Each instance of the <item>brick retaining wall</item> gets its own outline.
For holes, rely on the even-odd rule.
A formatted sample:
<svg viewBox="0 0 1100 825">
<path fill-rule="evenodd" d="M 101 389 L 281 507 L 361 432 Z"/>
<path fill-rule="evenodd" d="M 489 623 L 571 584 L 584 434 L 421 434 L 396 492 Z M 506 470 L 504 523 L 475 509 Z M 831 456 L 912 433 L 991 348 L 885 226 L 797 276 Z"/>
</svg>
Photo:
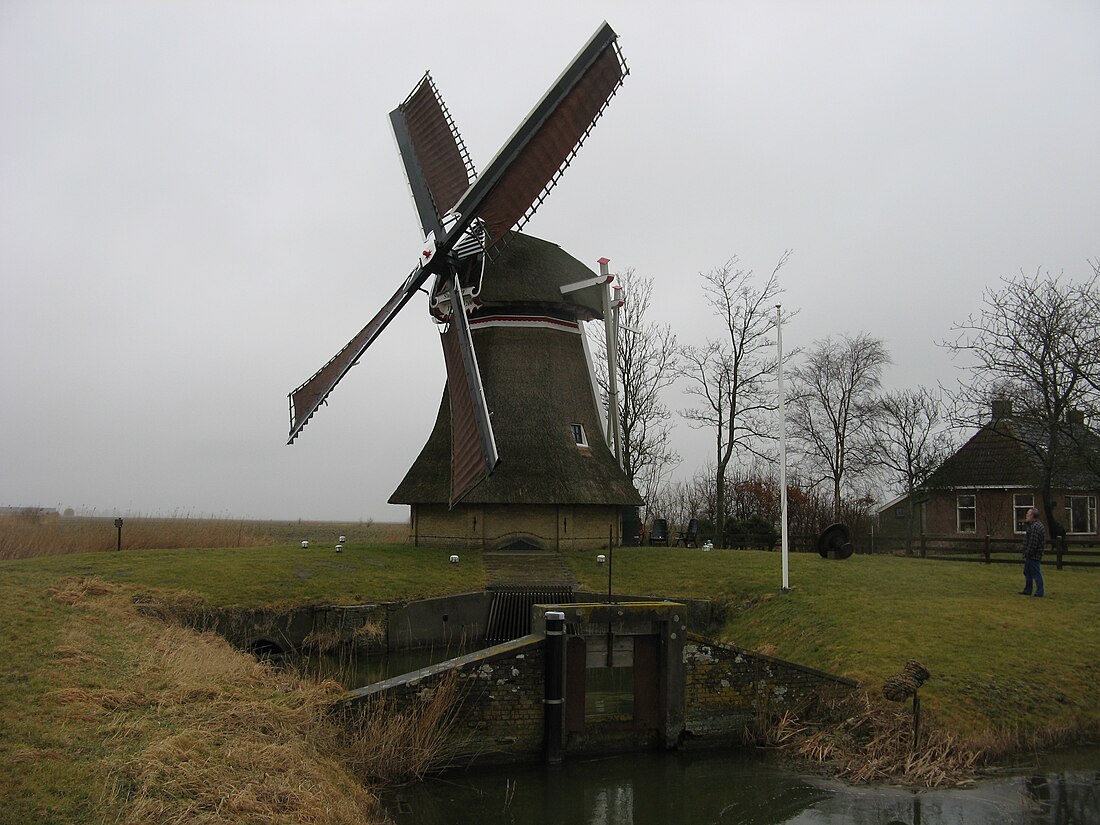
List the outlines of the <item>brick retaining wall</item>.
<svg viewBox="0 0 1100 825">
<path fill-rule="evenodd" d="M 345 703 L 349 709 L 383 695 L 398 708 L 429 701 L 435 689 L 448 674 L 455 673 L 459 682 L 460 704 L 451 740 L 456 752 L 456 762 L 476 758 L 479 762 L 508 761 L 518 758 L 532 760 L 541 756 L 544 733 L 543 709 L 544 689 L 544 636 L 531 635 L 352 691 Z"/>
<path fill-rule="evenodd" d="M 684 648 L 685 682 L 685 713 L 684 738 L 737 742 L 746 740 L 746 734 L 767 718 L 797 707 L 813 696 L 822 697 L 839 696 L 859 686 L 857 682 L 790 662 L 742 650 L 734 646 L 716 643 L 691 633 Z"/>
</svg>

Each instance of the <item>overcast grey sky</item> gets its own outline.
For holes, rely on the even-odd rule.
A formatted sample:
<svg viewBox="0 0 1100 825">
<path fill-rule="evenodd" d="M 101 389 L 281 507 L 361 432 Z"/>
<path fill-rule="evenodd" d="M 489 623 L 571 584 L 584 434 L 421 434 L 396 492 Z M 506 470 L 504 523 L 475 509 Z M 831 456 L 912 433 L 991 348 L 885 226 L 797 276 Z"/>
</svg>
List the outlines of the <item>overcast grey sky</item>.
<svg viewBox="0 0 1100 825">
<path fill-rule="evenodd" d="M 429 67 L 480 170 L 604 18 L 617 30 L 631 75 L 566 176 L 527 228 L 594 266 L 601 255 L 656 280 L 653 320 L 672 322 L 682 342 L 701 342 L 710 330 L 697 275 L 735 255 L 763 275 L 788 247 L 795 253 L 782 275 L 785 307 L 802 311 L 783 332 L 788 350 L 828 334 L 866 332 L 885 338 L 895 361 L 886 378 L 891 387 L 952 380 L 956 368 L 936 345 L 1001 276 L 1042 268 L 1082 278 L 1100 246 L 1100 2 L 837 2 L 611 3 L 65 2 L 0 0 L 0 384 L 5 412 L 0 445 L 0 505 L 42 505 L 149 514 L 184 512 L 263 518 L 404 519 L 408 510 L 385 504 L 431 430 L 444 381 L 441 351 L 421 297 L 414 300 L 334 393 L 294 446 L 286 446 L 288 393 L 343 346 L 410 272 L 420 239 L 387 116 Z M 679 422 L 673 434 L 687 472 L 706 461 L 710 438 Z M 689 405 L 677 389 L 667 400 L 674 410 Z"/>
</svg>

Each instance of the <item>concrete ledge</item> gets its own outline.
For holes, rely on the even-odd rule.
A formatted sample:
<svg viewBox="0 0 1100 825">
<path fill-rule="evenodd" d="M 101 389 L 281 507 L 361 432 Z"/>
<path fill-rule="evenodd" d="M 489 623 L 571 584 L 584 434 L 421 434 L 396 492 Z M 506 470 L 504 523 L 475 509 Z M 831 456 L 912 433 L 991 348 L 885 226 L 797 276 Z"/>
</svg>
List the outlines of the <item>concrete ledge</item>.
<svg viewBox="0 0 1100 825">
<path fill-rule="evenodd" d="M 487 648 L 471 652 L 455 658 L 441 662 L 350 691 L 342 701 L 346 704 L 351 704 L 394 689 L 409 686 L 418 686 L 421 682 L 432 679 L 453 670 L 463 670 L 507 658 L 513 658 L 530 646 L 543 644 L 545 636 L 533 634 Z"/>
</svg>

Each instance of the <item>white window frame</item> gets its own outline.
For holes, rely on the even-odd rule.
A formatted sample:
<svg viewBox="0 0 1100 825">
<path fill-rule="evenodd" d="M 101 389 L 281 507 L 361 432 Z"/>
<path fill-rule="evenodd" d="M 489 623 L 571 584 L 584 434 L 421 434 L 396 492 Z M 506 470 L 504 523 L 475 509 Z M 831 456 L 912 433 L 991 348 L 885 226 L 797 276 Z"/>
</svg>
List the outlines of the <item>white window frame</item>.
<svg viewBox="0 0 1100 825">
<path fill-rule="evenodd" d="M 956 522 L 957 532 L 962 533 L 976 533 L 977 521 L 976 514 L 976 494 L 957 494 L 956 499 Z M 963 526 L 962 514 L 964 510 L 969 510 L 972 514 L 971 525 L 969 529 L 964 529 Z M 970 503 L 968 506 L 964 506 L 963 499 L 969 499 Z"/>
<path fill-rule="evenodd" d="M 1015 534 L 1022 534 L 1026 532 L 1027 525 L 1026 514 L 1029 509 L 1035 506 L 1035 499 L 1034 494 L 1014 494 L 1013 499 L 1013 529 Z M 1028 500 L 1026 504 L 1021 503 L 1024 499 Z"/>
<path fill-rule="evenodd" d="M 1093 535 L 1097 533 L 1096 497 L 1085 495 L 1067 495 L 1064 497 L 1065 503 L 1065 509 L 1067 533 L 1071 535 Z M 1087 530 L 1074 530 L 1072 505 L 1075 500 L 1084 502 L 1087 523 Z"/>
<path fill-rule="evenodd" d="M 571 435 L 575 443 L 579 447 L 589 447 L 589 444 L 583 425 L 578 423 L 570 424 Z"/>
</svg>

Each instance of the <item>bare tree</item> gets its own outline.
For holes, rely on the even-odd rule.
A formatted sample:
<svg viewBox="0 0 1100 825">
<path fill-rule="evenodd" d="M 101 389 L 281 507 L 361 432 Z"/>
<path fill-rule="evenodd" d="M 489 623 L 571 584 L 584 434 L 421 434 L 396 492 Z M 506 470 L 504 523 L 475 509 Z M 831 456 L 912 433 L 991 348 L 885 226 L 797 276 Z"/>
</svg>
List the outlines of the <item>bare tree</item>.
<svg viewBox="0 0 1100 825">
<path fill-rule="evenodd" d="M 866 423 L 878 413 L 873 400 L 879 389 L 883 370 L 891 361 L 884 342 L 865 333 L 853 337 L 845 335 L 836 341 L 830 337 L 816 341 L 803 363 L 791 371 L 792 386 L 789 423 L 792 439 L 817 481 L 831 481 L 833 490 L 833 511 L 836 518 L 840 516 L 844 483 L 850 478 L 858 476 L 874 464 L 868 428 L 856 426 Z"/>
<path fill-rule="evenodd" d="M 660 396 L 676 379 L 677 342 L 670 325 L 654 323 L 647 316 L 652 302 L 653 280 L 629 270 L 618 276 L 624 288 L 625 302 L 620 312 L 620 330 L 617 346 L 620 407 L 619 414 L 622 445 L 623 469 L 647 502 L 647 506 L 669 470 L 679 462 L 679 457 L 671 447 L 671 412 Z M 592 337 L 599 357 L 595 361 L 597 376 L 605 405 L 607 401 L 606 338 L 602 333 Z"/>
<path fill-rule="evenodd" d="M 714 475 L 710 464 L 697 470 L 691 479 L 665 482 L 657 490 L 651 503 L 651 508 L 660 513 L 675 527 L 681 530 L 686 529 L 691 518 L 709 520 L 713 511 L 714 497 L 713 491 Z"/>
<path fill-rule="evenodd" d="M 771 436 L 772 414 L 776 407 L 772 378 L 777 366 L 774 334 L 776 323 L 774 308 L 781 293 L 777 275 L 791 255 L 787 250 L 761 286 L 756 286 L 752 271 L 740 268 L 736 256 L 721 267 L 701 275 L 706 300 L 724 327 L 721 338 L 708 340 L 704 346 L 686 346 L 681 349 L 681 370 L 688 383 L 686 393 L 698 399 L 698 406 L 683 410 L 681 414 L 693 428 L 707 428 L 712 431 L 715 445 L 716 539 L 723 543 L 727 505 L 726 479 L 728 466 L 736 450 L 756 456 L 763 456 L 762 443 Z"/>
<path fill-rule="evenodd" d="M 1040 470 L 1038 483 L 1047 520 L 1053 534 L 1061 532 L 1060 519 L 1056 519 L 1052 491 L 1056 470 L 1074 450 L 1075 431 L 1067 422 L 1068 413 L 1079 411 L 1095 415 L 1100 405 L 1100 262 L 1090 262 L 1093 272 L 1085 281 L 1075 282 L 1043 272 L 1003 279 L 1000 289 L 986 289 L 980 311 L 954 327 L 956 338 L 940 343 L 954 355 L 969 359 L 961 368 L 969 375 L 961 380 L 952 398 L 952 418 L 958 426 L 975 427 L 983 425 L 992 399 L 999 398 L 1011 402 L 1012 416 L 1017 425 L 1002 431 L 1029 450 Z"/>
<path fill-rule="evenodd" d="M 876 464 L 885 471 L 896 490 L 905 494 L 908 500 L 908 527 L 906 551 L 911 552 L 916 520 L 916 490 L 953 451 L 952 439 L 945 430 L 946 418 L 942 401 L 938 393 L 924 387 L 885 393 L 878 400 L 878 415 L 871 419 L 873 457 Z"/>
</svg>

